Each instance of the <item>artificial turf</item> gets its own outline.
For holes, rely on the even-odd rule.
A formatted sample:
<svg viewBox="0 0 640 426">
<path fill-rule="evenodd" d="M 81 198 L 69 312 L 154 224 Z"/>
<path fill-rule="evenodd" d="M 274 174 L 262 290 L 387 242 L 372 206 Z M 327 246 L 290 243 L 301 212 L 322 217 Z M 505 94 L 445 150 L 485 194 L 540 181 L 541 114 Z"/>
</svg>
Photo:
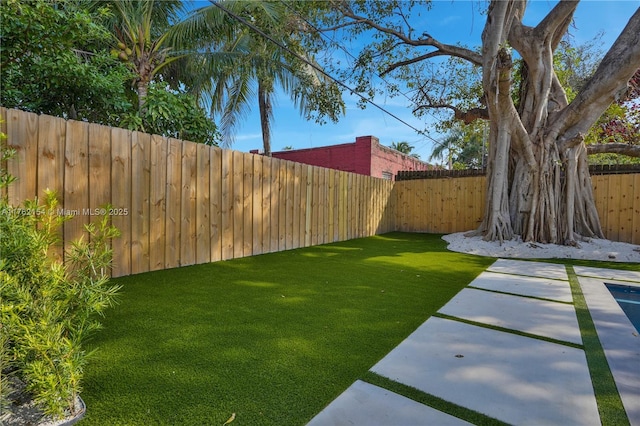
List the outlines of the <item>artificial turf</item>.
<svg viewBox="0 0 640 426">
<path fill-rule="evenodd" d="M 107 313 L 103 329 L 91 344 L 97 351 L 86 370 L 83 397 L 89 408 L 83 424 L 116 425 L 165 424 L 222 424 L 235 412 L 234 425 L 304 425 L 357 379 L 368 381 L 477 424 L 501 424 L 498 421 L 371 373 L 369 369 L 470 282 L 496 259 L 449 252 L 438 234 L 389 233 L 385 235 L 228 261 L 136 275 L 113 280 L 123 286 L 121 304 Z M 601 415 L 623 421 L 626 417 L 611 377 L 581 295 L 572 275 L 572 268 L 568 268 L 587 355 Z M 543 259 L 538 261 L 640 271 L 639 264 L 553 259 Z"/>
<path fill-rule="evenodd" d="M 91 342 L 91 348 L 98 348 L 85 372 L 83 398 L 89 408 L 83 424 L 117 425 L 164 424 L 221 424 L 236 412 L 234 425 L 303 425 L 376 363 L 492 263 L 494 259 L 449 252 L 439 235 L 392 233 L 380 236 L 214 263 L 148 273 L 116 279 L 115 283 L 123 286 L 120 304 L 106 314 L 103 330 Z"/>
</svg>

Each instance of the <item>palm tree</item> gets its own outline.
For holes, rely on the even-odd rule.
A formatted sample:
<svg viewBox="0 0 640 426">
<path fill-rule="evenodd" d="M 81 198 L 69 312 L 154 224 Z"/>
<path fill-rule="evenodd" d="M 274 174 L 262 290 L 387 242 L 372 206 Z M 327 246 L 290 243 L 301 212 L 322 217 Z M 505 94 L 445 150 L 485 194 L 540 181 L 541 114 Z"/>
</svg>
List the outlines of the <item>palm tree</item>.
<svg viewBox="0 0 640 426">
<path fill-rule="evenodd" d="M 443 140 L 439 144 L 435 146 L 430 157 L 429 156 L 429 161 L 437 160 L 442 160 L 446 154 L 447 169 L 452 171 L 453 165 L 453 159 L 454 153 L 456 153 L 462 140 L 461 132 L 457 131 L 453 131 Z"/>
<path fill-rule="evenodd" d="M 453 167 L 454 163 L 465 168 L 482 168 L 484 165 L 484 147 L 481 129 L 476 129 L 471 126 L 456 126 L 451 129 L 449 133 L 439 144 L 435 146 L 429 159 L 430 160 L 446 158 L 447 166 L 450 171 Z"/>
<path fill-rule="evenodd" d="M 134 1 L 120 0 L 114 0 L 108 4 L 113 6 L 114 13 L 108 25 L 113 28 L 116 47 L 111 52 L 128 65 L 135 77 L 133 83 L 137 96 L 139 111 L 143 112 L 149 86 L 156 75 L 165 67 L 175 61 L 184 57 L 185 53 L 180 53 L 175 46 L 168 43 L 169 32 L 172 24 L 176 22 L 185 11 L 185 3 L 178 0 L 138 0 Z M 99 2 L 94 2 L 94 7 L 102 7 L 105 3 Z"/>
<path fill-rule="evenodd" d="M 305 54 L 298 49 L 292 31 L 285 31 L 290 16 L 283 2 L 262 2 L 222 1 L 192 11 L 187 17 L 173 28 L 170 38 L 176 44 L 183 44 L 185 40 L 191 40 L 199 54 L 190 56 L 187 69 L 192 70 L 189 75 L 182 78 L 189 90 L 207 103 L 212 112 L 221 114 L 220 122 L 224 141 L 227 146 L 231 145 L 240 120 L 250 111 L 252 100 L 257 99 L 261 124 L 264 151 L 265 155 L 271 155 L 271 126 L 275 93 L 278 88 L 282 89 L 308 118 L 313 110 L 310 100 L 315 89 L 319 91 L 322 84 L 330 86 L 322 74 L 299 58 Z M 248 21 L 282 45 L 286 45 L 290 49 L 297 49 L 296 54 L 292 54 L 256 32 L 240 20 Z M 334 103 L 327 114 L 332 120 L 336 120 L 338 113 L 344 111 L 344 105 L 334 97 Z M 214 58 L 206 54 L 217 50 L 219 55 Z M 339 92 L 333 89 L 335 95 Z"/>
<path fill-rule="evenodd" d="M 410 154 L 414 147 L 407 142 L 405 141 L 401 141 L 403 142 L 392 142 L 390 146 L 390 148 L 394 149 L 402 153 L 407 155 Z"/>
</svg>

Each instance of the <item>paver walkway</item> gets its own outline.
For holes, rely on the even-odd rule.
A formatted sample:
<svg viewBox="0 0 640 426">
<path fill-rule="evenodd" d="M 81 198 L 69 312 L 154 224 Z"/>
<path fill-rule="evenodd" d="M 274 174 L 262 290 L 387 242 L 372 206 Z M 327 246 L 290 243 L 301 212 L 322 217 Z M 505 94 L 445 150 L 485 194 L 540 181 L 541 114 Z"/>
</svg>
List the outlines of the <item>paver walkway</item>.
<svg viewBox="0 0 640 426">
<path fill-rule="evenodd" d="M 565 267 L 555 264 L 499 259 L 443 307 L 436 316 L 430 318 L 378 363 L 371 368 L 372 372 L 459 405 L 511 424 L 526 425 L 601 425 L 585 354 L 580 347 L 582 342 Z M 357 381 L 313 419 L 308 425 L 431 425 L 468 424 L 462 420 L 368 383 Z M 639 386 L 640 372 L 628 372 L 636 359 L 631 352 L 620 363 L 622 383 L 628 387 Z M 630 389 L 628 398 L 640 396 L 635 389 Z M 627 408 L 633 425 L 634 406 Z M 628 272 L 615 276 L 620 279 L 628 278 Z M 579 273 L 595 273 L 588 270 Z"/>
</svg>

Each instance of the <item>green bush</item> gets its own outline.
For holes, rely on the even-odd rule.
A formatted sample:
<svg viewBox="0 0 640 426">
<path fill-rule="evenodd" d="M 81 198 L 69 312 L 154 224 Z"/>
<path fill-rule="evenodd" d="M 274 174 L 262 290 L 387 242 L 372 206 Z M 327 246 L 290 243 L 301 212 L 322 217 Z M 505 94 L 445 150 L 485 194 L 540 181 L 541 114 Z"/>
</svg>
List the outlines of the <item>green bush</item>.
<svg viewBox="0 0 640 426">
<path fill-rule="evenodd" d="M 0 201 L 0 362 L 2 369 L 0 376 L 0 398 L 4 408 L 9 404 L 8 396 L 14 383 L 7 378 L 13 375 L 25 384 L 27 392 L 46 414 L 58 417 L 74 411 L 74 403 L 81 388 L 83 369 L 90 354 L 83 350 L 83 344 L 91 333 L 100 328 L 99 316 L 114 303 L 120 287 L 109 285 L 109 267 L 113 256 L 108 241 L 119 234 L 110 224 L 107 216 L 94 223 L 84 226 L 90 238 L 74 242 L 66 254 L 66 264 L 51 259 L 50 250 L 57 242 L 56 235 L 65 218 L 58 215 L 55 194 L 48 192 L 42 204 L 35 200 L 26 201 L 19 207 L 10 206 L 5 196 Z M 5 171 L 0 179 L 0 189 L 5 188 L 11 181 Z"/>
</svg>

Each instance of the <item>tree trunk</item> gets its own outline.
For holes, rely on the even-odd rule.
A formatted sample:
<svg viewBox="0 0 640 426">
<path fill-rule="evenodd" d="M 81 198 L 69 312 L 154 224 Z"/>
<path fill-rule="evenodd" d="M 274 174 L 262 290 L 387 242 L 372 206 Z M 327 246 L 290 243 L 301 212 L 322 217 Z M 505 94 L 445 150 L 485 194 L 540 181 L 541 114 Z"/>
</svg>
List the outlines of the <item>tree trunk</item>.
<svg viewBox="0 0 640 426">
<path fill-rule="evenodd" d="M 505 240 L 519 234 L 526 241 L 571 245 L 590 237 L 604 238 L 595 205 L 587 161 L 587 150 L 584 144 L 584 133 L 606 108 L 635 71 L 640 60 L 639 36 L 640 28 L 640 8 L 611 49 L 616 52 L 607 62 L 617 61 L 617 66 L 606 65 L 607 56 L 596 73 L 570 105 L 553 69 L 553 53 L 571 21 L 577 2 L 559 2 L 540 24 L 534 28 L 524 26 L 521 21 L 526 3 L 519 1 L 492 1 L 483 35 L 483 81 L 490 123 L 487 194 L 484 218 L 475 234 L 482 234 L 486 240 Z M 522 78 L 517 108 L 511 94 L 512 63 L 510 49 L 506 46 L 511 46 L 519 52 L 523 60 Z"/>
<path fill-rule="evenodd" d="M 148 92 L 148 88 L 152 79 L 153 67 L 151 61 L 151 59 L 146 52 L 144 52 L 134 60 L 137 70 L 136 87 L 138 98 L 138 110 L 140 114 L 144 116 L 146 113 L 146 103 Z"/>
<path fill-rule="evenodd" d="M 272 106 L 270 94 L 270 91 L 266 83 L 261 79 L 258 80 L 258 100 L 262 134 L 264 153 L 265 156 L 271 156 L 271 143 L 270 124 L 272 116 Z"/>
</svg>

